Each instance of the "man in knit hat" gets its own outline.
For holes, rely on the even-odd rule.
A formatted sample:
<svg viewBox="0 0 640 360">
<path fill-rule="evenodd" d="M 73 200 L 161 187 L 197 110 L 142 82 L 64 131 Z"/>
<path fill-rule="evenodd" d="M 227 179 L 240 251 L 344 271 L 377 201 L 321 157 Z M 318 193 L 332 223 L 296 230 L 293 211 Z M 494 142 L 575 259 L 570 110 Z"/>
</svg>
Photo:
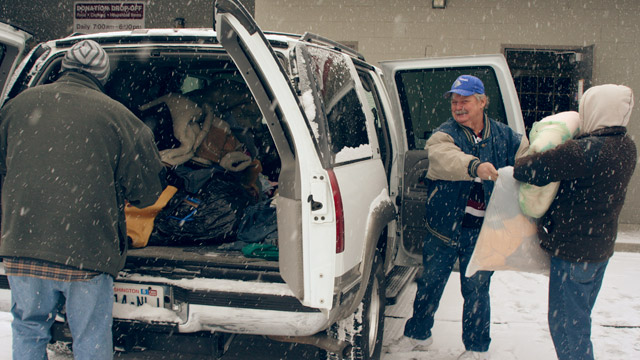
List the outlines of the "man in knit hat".
<svg viewBox="0 0 640 360">
<path fill-rule="evenodd" d="M 554 148 L 543 152 L 532 154 L 517 160 L 514 167 L 514 179 L 539 186 L 560 181 L 560 186 L 549 210 L 538 220 L 538 233 L 542 248 L 551 255 L 551 265 L 549 279 L 548 324 L 559 360 L 579 359 L 584 360 L 595 359 L 591 339 L 591 313 L 600 289 L 609 258 L 613 255 L 617 232 L 619 215 L 625 200 L 627 188 L 636 165 L 637 151 L 634 141 L 627 133 L 627 127 L 634 104 L 634 97 L 631 89 L 623 85 L 608 84 L 593 87 L 586 91 L 580 100 L 579 115 L 581 125 L 578 136 Z"/>
<path fill-rule="evenodd" d="M 0 252 L 11 288 L 13 348 L 13 359 L 46 359 L 46 346 L 50 339 L 50 328 L 64 305 L 73 340 L 74 359 L 113 359 L 112 331 L 113 281 L 124 264 L 127 248 L 124 208 L 126 201 L 137 207 L 152 206 L 164 188 L 164 171 L 151 131 L 129 110 L 105 94 L 103 86 L 109 77 L 109 57 L 102 47 L 94 41 L 84 40 L 74 45 L 63 57 L 60 78 L 53 83 L 34 87 L 26 90 L 8 102 L 0 111 L 0 174 L 3 180 L 2 193 L 2 233 Z"/>
<path fill-rule="evenodd" d="M 89 74 L 96 78 L 103 86 L 105 84 L 110 74 L 110 66 L 109 57 L 99 44 L 91 40 L 85 40 L 78 43 L 67 52 L 64 57 L 61 65 L 62 71 L 69 70 L 81 71 Z"/>
</svg>

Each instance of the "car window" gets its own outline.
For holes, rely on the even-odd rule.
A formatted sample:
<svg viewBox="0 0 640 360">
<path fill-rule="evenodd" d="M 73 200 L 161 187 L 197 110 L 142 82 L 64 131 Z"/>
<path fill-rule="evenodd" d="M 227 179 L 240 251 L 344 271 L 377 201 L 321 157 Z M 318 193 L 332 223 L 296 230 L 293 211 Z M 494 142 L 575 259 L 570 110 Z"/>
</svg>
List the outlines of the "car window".
<svg viewBox="0 0 640 360">
<path fill-rule="evenodd" d="M 380 150 L 380 155 L 389 179 L 392 159 L 391 139 L 387 121 L 380 97 L 370 73 L 363 70 L 358 72 L 366 95 L 367 105 L 374 118 L 374 125 L 378 141 L 378 145 Z"/>
<path fill-rule="evenodd" d="M 308 47 L 310 58 L 312 62 L 311 70 L 320 95 L 326 119 L 326 134 L 321 133 L 314 130 L 314 137 L 328 136 L 329 148 L 335 163 L 344 162 L 364 158 L 370 158 L 372 154 L 366 123 L 366 119 L 361 102 L 357 94 L 353 74 L 346 58 L 340 54 L 313 47 Z"/>
<path fill-rule="evenodd" d="M 486 113 L 490 117 L 506 124 L 507 120 L 504 106 L 495 71 L 490 67 L 460 67 L 453 68 L 405 70 L 397 72 L 395 76 L 406 127 L 409 150 L 423 149 L 428 139 L 436 128 L 451 116 L 451 109 L 449 100 L 444 98 L 443 94 L 449 90 L 457 77 L 464 74 L 471 74 L 481 79 L 485 86 L 485 91 L 490 100 Z"/>
</svg>

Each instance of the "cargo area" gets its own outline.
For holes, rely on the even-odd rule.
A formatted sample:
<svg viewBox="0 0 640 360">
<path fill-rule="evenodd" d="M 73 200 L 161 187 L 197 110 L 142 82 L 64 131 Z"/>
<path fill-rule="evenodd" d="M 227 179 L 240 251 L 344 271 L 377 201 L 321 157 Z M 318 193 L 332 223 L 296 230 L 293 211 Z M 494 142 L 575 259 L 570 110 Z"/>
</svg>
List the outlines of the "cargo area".
<svg viewBox="0 0 640 360">
<path fill-rule="evenodd" d="M 112 54 L 112 75 L 105 87 L 107 94 L 122 103 L 141 119 L 153 132 L 161 157 L 167 166 L 167 183 L 172 187 L 171 193 L 163 194 L 166 204 L 157 206 L 155 213 L 139 215 L 138 209 L 126 208 L 129 242 L 129 254 L 125 271 L 178 277 L 200 276 L 281 282 L 278 272 L 277 230 L 275 204 L 277 196 L 280 160 L 268 129 L 252 96 L 234 64 L 219 51 L 186 54 L 178 50 L 167 49 L 132 53 Z M 149 217 L 154 222 L 151 233 L 135 228 L 149 226 Z M 140 216 L 147 223 L 139 225 Z"/>
</svg>

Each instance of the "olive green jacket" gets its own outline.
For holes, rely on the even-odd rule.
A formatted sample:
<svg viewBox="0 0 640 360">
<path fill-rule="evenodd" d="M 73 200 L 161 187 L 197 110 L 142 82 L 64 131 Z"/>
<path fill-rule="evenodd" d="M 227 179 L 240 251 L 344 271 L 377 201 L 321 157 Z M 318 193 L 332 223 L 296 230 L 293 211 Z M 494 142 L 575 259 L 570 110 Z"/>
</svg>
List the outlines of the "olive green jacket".
<svg viewBox="0 0 640 360">
<path fill-rule="evenodd" d="M 123 105 L 104 94 L 101 85 L 89 75 L 77 72 L 66 72 L 54 83 L 30 88 L 7 103 L 0 111 L 0 174 L 3 178 L 2 191 L 2 234 L 0 248 L 0 257 L 22 257 L 42 260 L 111 274 L 115 277 L 125 262 L 127 243 L 124 209 L 125 199 L 135 206 L 144 207 L 154 203 L 164 188 L 161 176 L 163 169 L 151 130 Z"/>
</svg>

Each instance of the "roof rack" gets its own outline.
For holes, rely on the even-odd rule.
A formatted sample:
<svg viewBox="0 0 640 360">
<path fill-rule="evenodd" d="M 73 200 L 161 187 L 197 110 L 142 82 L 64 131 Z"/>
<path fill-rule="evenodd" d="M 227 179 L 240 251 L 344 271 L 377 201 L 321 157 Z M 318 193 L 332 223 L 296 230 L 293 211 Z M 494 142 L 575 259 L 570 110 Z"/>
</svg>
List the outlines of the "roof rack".
<svg viewBox="0 0 640 360">
<path fill-rule="evenodd" d="M 119 44 L 140 43 L 140 39 L 146 39 L 150 45 L 154 42 L 169 43 L 182 43 L 211 44 L 218 44 L 219 42 L 215 36 L 204 36 L 189 34 L 176 34 L 178 35 L 161 34 L 147 35 L 142 33 L 134 34 L 133 33 L 129 36 L 125 35 L 123 36 L 119 35 L 100 37 L 91 37 L 91 34 L 79 34 L 83 37 L 86 36 L 102 45 L 109 44 Z M 56 40 L 56 46 L 71 46 L 80 40 L 77 36 L 73 36 L 58 40 Z"/>
<path fill-rule="evenodd" d="M 308 32 L 305 32 L 300 39 L 302 41 L 319 43 L 333 48 L 336 50 L 344 52 L 356 57 L 361 60 L 366 61 L 363 55 L 355 50 L 342 44 L 332 40 L 328 39 L 316 34 Z"/>
<path fill-rule="evenodd" d="M 301 35 L 299 33 L 281 32 L 279 31 L 263 30 L 263 33 L 266 35 L 279 35 L 284 36 L 293 37 L 297 39 L 300 38 Z"/>
</svg>

